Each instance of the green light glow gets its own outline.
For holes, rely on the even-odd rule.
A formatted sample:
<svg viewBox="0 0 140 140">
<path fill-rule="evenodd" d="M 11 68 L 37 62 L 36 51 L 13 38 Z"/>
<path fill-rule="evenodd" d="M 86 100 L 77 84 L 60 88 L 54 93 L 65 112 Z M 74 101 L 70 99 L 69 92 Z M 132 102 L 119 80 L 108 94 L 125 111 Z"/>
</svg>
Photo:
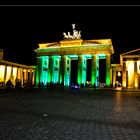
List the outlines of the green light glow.
<svg viewBox="0 0 140 140">
<path fill-rule="evenodd" d="M 80 86 L 82 82 L 81 81 L 81 71 L 79 67 L 78 70 L 78 77 L 77 82 Z"/>
<path fill-rule="evenodd" d="M 59 82 L 61 85 L 62 81 L 62 75 L 60 73 L 60 78 Z"/>
<path fill-rule="evenodd" d="M 87 59 L 92 59 L 92 55 L 90 54 L 84 54 L 84 57 Z"/>
<path fill-rule="evenodd" d="M 110 74 L 107 74 L 106 77 L 106 86 L 108 86 L 109 88 L 110 84 Z"/>
<path fill-rule="evenodd" d="M 38 62 L 39 64 L 39 69 L 40 77 L 39 75 L 40 79 L 39 77 L 40 81 L 39 79 L 40 83 L 42 83 L 46 85 L 48 81 L 48 70 L 47 72 L 48 66 L 48 57 L 47 56 L 43 56 L 41 57 L 40 57 Z"/>
<path fill-rule="evenodd" d="M 77 82 L 79 85 L 84 84 L 85 86 L 86 80 L 86 60 L 85 55 L 80 55 L 78 61 L 78 73 Z"/>
<path fill-rule="evenodd" d="M 52 82 L 54 83 L 58 83 L 59 81 L 59 68 L 60 62 L 59 61 L 60 59 L 59 58 L 61 57 L 57 56 L 53 56 L 53 65 L 52 78 Z"/>
<path fill-rule="evenodd" d="M 52 81 L 52 73 L 53 61 L 53 57 L 51 55 L 48 60 L 49 60 L 48 63 L 49 63 L 48 68 L 48 83 L 51 83 Z"/>
<path fill-rule="evenodd" d="M 97 54 L 97 56 L 102 56 L 106 57 L 106 54 Z"/>
<path fill-rule="evenodd" d="M 99 83 L 99 57 L 97 55 L 96 66 L 96 84 L 98 87 Z"/>
<path fill-rule="evenodd" d="M 78 58 L 78 55 L 67 55 L 71 58 Z"/>
<path fill-rule="evenodd" d="M 65 56 L 64 69 L 64 86 L 69 86 L 70 84 L 70 73 L 71 73 L 70 69 L 71 65 L 70 58 L 67 56 Z M 68 68 L 68 69 L 67 70 L 67 68 Z"/>
<path fill-rule="evenodd" d="M 97 62 L 96 57 L 98 56 L 94 55 L 92 57 L 92 65 L 91 76 L 92 74 L 91 79 L 91 83 L 93 86 L 94 82 L 96 85 L 96 60 Z"/>
<path fill-rule="evenodd" d="M 111 86 L 110 71 L 110 55 L 106 55 L 106 86 L 109 87 Z"/>
<path fill-rule="evenodd" d="M 106 54 L 99 54 L 97 55 L 99 59 L 106 59 Z"/>
</svg>

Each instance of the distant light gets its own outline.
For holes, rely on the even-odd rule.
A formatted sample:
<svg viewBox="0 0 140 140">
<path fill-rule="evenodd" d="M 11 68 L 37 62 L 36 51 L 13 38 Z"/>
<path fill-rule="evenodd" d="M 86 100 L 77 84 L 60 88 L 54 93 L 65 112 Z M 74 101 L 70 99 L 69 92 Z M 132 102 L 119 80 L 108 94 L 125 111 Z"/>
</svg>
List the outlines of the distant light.
<svg viewBox="0 0 140 140">
<path fill-rule="evenodd" d="M 122 87 L 116 87 L 116 90 L 122 90 Z"/>
<path fill-rule="evenodd" d="M 119 76 L 121 76 L 121 72 L 119 70 L 118 75 Z"/>
</svg>

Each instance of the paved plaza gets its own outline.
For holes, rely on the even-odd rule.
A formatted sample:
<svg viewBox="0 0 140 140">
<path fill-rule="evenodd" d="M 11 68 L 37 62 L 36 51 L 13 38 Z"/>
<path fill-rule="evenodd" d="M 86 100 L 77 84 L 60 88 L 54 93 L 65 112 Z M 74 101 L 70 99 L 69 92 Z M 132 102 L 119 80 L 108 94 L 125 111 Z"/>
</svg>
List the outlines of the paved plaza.
<svg viewBox="0 0 140 140">
<path fill-rule="evenodd" d="M 131 90 L 123 91 L 114 91 L 110 89 L 105 89 L 93 91 L 92 89 L 78 89 L 80 90 L 72 89 L 28 89 L 16 90 L 0 90 L 0 140 L 140 140 L 140 92 Z"/>
</svg>

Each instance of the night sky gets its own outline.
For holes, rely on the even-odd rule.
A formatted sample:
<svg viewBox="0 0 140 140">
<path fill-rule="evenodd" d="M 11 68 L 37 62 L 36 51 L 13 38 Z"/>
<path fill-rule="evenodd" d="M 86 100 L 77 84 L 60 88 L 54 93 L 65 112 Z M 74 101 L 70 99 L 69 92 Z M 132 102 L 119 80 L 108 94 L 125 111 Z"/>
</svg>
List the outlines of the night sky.
<svg viewBox="0 0 140 140">
<path fill-rule="evenodd" d="M 43 43 L 54 42 L 59 41 L 63 39 L 63 32 L 67 32 L 69 31 L 72 33 L 71 23 L 76 23 L 76 30 L 81 30 L 82 38 L 83 40 L 98 39 L 106 39 L 111 38 L 115 52 L 113 56 L 113 63 L 119 63 L 119 54 L 135 49 L 139 48 L 140 32 L 140 6 L 79 6 L 0 6 L 0 49 L 4 49 L 4 59 L 6 60 L 29 65 L 36 65 L 36 55 L 34 51 L 38 47 L 38 43 Z"/>
</svg>

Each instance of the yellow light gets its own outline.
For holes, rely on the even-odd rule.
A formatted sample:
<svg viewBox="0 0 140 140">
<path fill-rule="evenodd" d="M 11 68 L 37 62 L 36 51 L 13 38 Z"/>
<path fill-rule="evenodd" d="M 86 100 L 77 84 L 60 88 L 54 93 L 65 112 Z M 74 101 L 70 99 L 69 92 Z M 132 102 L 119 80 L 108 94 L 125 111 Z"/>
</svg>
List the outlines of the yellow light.
<svg viewBox="0 0 140 140">
<path fill-rule="evenodd" d="M 5 67 L 4 65 L 0 65 L 0 82 L 4 82 L 4 79 Z"/>
<path fill-rule="evenodd" d="M 122 90 L 122 87 L 116 87 L 116 90 Z"/>
<path fill-rule="evenodd" d="M 121 76 L 121 72 L 119 70 L 118 75 L 119 76 Z"/>
<path fill-rule="evenodd" d="M 9 66 L 7 66 L 7 70 L 6 77 L 6 83 L 10 78 L 11 80 L 11 67 Z"/>
<path fill-rule="evenodd" d="M 81 45 L 83 41 L 84 40 L 62 40 L 64 41 L 60 41 L 61 47 L 65 47 L 68 46 L 66 47 L 71 46 L 81 46 Z"/>
<path fill-rule="evenodd" d="M 13 67 L 13 76 L 12 74 L 13 78 L 13 81 L 12 81 L 14 84 L 17 76 L 17 68 L 15 67 Z"/>
<path fill-rule="evenodd" d="M 134 62 L 133 61 L 129 61 L 128 64 L 128 88 L 133 88 L 134 86 L 134 79 L 133 81 L 134 77 Z"/>
</svg>

